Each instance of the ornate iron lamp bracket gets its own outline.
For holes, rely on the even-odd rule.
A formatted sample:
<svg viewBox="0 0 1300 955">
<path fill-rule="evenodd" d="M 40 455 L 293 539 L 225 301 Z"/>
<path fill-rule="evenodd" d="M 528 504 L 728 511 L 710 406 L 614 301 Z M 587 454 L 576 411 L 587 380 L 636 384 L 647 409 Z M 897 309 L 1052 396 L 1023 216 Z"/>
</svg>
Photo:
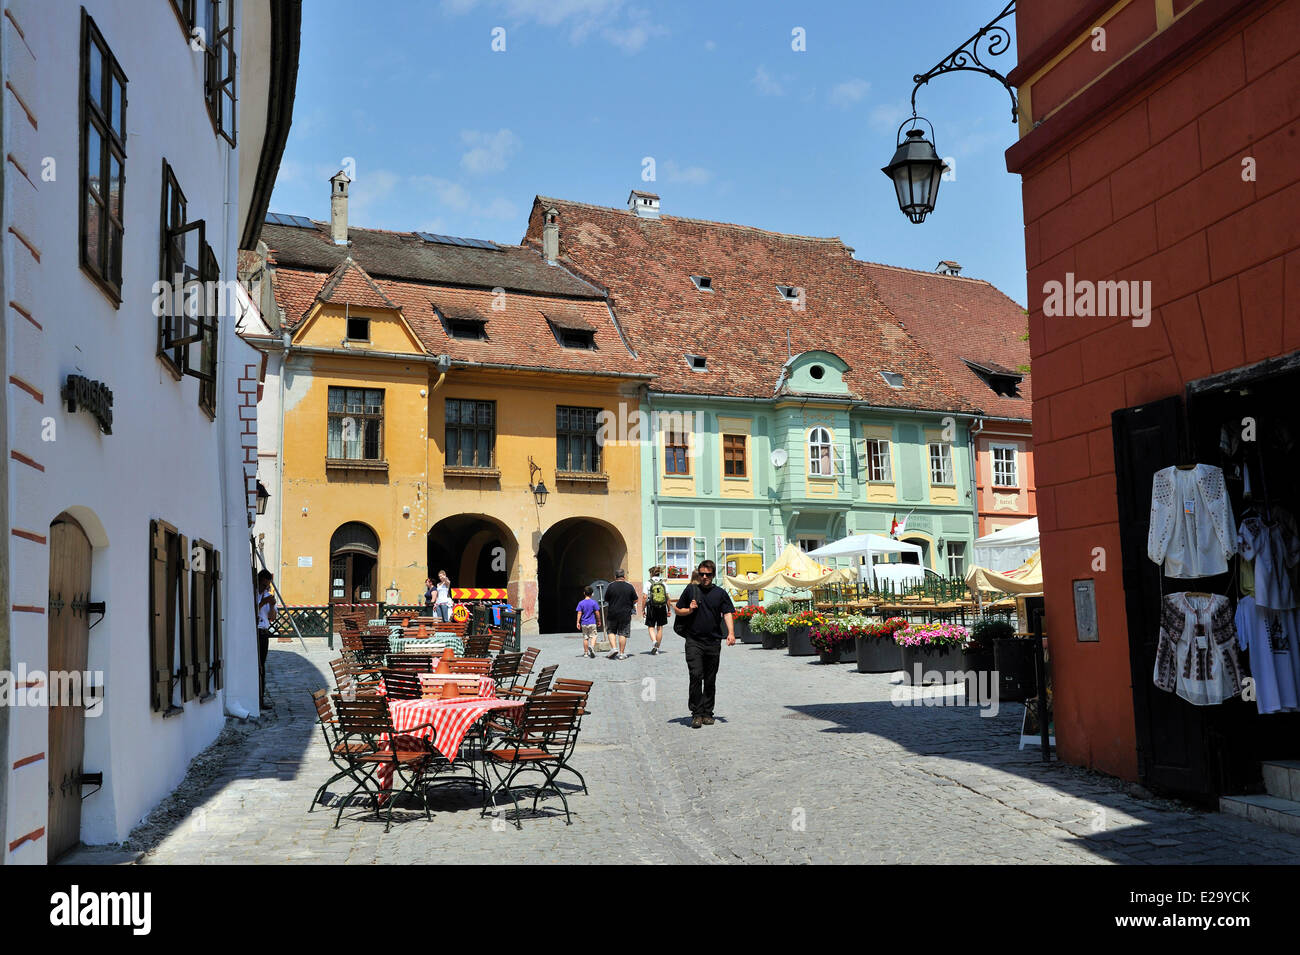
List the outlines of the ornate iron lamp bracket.
<svg viewBox="0 0 1300 955">
<path fill-rule="evenodd" d="M 981 59 L 981 53 L 987 56 L 997 56 L 1007 51 L 1011 44 L 1011 35 L 1006 26 L 999 25 L 1001 21 L 1015 14 L 1015 0 L 1010 0 L 1000 14 L 980 29 L 971 37 L 927 72 L 914 76 L 915 85 L 911 95 L 912 114 L 916 116 L 916 92 L 933 78 L 950 72 L 967 71 L 983 73 L 999 81 L 1008 92 L 1011 100 L 1012 123 L 1016 122 L 1018 117 L 1018 104 L 1016 91 L 1005 76 L 985 64 Z"/>
</svg>

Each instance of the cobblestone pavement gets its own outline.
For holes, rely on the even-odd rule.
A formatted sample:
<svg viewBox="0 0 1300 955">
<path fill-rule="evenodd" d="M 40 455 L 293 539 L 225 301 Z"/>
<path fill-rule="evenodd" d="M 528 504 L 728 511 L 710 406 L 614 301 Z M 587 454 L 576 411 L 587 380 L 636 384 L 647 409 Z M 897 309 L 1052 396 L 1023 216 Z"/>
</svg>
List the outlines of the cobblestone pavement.
<svg viewBox="0 0 1300 955">
<path fill-rule="evenodd" d="M 361 806 L 348 808 L 338 829 L 328 806 L 308 814 L 308 799 L 330 771 L 308 691 L 329 684 L 325 642 L 272 644 L 267 685 L 277 705 L 272 717 L 233 728 L 200 760 L 180 788 L 136 830 L 126 848 L 142 852 L 141 863 L 325 863 L 537 862 L 1197 863 L 1300 862 L 1300 839 L 1228 815 L 1194 810 L 1180 803 L 1135 795 L 1119 780 L 1040 759 L 1036 749 L 1017 750 L 1022 707 L 1011 703 L 990 719 L 971 706 L 894 706 L 890 695 L 912 694 L 885 675 L 858 674 L 852 664 L 830 666 L 753 646 L 724 647 L 719 677 L 717 725 L 691 730 L 686 719 L 686 672 L 680 640 L 667 632 L 665 655 L 649 657 L 643 628 L 632 635 L 633 656 L 624 661 L 580 659 L 577 636 L 530 637 L 525 642 L 543 649 L 538 667 L 558 662 L 561 676 L 596 680 L 575 761 L 584 772 L 591 794 L 570 794 L 574 824 L 567 828 L 556 798 L 545 800 L 538 815 L 524 814 L 522 831 L 480 816 L 475 798 L 451 789 L 433 797 L 433 821 L 414 809 L 396 810 L 391 833 Z"/>
</svg>

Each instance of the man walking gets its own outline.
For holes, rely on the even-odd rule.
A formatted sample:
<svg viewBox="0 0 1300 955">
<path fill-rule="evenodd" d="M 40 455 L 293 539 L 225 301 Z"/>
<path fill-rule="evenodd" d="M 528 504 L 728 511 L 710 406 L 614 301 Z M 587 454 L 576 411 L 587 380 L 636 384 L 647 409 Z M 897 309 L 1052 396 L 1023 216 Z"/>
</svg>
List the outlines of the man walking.
<svg viewBox="0 0 1300 955">
<path fill-rule="evenodd" d="M 605 590 L 606 623 L 612 650 L 607 659 L 627 659 L 626 649 L 630 631 L 631 620 L 637 601 L 636 590 L 625 580 L 625 571 L 620 568 L 615 573 L 615 579 Z"/>
<path fill-rule="evenodd" d="M 257 622 L 260 706 L 264 709 L 274 707 L 273 703 L 267 698 L 265 684 L 266 662 L 271 635 L 271 627 L 276 611 L 276 600 L 272 585 L 273 578 L 269 570 L 263 569 L 257 577 L 259 588 L 257 607 Z"/>
<path fill-rule="evenodd" d="M 685 639 L 685 652 L 689 673 L 689 703 L 692 714 L 691 728 L 714 724 L 715 684 L 720 658 L 721 642 L 725 635 L 728 647 L 735 644 L 733 617 L 734 607 L 730 598 L 723 588 L 715 586 L 716 565 L 710 560 L 704 560 L 697 567 L 700 584 L 686 588 L 676 605 L 676 613 L 687 618 L 688 633 Z"/>
</svg>

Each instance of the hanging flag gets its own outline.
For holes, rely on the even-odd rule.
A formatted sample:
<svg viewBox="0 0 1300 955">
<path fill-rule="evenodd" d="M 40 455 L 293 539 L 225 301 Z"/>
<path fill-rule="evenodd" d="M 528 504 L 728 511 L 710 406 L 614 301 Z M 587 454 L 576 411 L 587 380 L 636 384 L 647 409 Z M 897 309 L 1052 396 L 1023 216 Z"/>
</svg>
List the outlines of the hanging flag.
<svg viewBox="0 0 1300 955">
<path fill-rule="evenodd" d="M 914 508 L 906 514 L 901 522 L 895 518 L 891 526 L 891 536 L 896 537 L 905 531 L 906 523 L 908 519 L 914 511 Z"/>
<path fill-rule="evenodd" d="M 889 533 L 891 537 L 895 537 L 900 527 L 895 513 L 891 518 L 891 525 Z"/>
</svg>

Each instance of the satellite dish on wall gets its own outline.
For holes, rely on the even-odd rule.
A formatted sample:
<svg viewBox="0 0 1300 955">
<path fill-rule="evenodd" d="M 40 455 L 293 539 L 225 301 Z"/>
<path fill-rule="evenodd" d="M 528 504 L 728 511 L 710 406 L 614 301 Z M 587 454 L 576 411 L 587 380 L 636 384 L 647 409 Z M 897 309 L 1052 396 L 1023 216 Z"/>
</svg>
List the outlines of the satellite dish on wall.
<svg viewBox="0 0 1300 955">
<path fill-rule="evenodd" d="M 774 468 L 780 469 L 787 463 L 788 457 L 788 452 L 783 448 L 777 448 L 772 451 L 771 456 L 771 462 Z"/>
</svg>

